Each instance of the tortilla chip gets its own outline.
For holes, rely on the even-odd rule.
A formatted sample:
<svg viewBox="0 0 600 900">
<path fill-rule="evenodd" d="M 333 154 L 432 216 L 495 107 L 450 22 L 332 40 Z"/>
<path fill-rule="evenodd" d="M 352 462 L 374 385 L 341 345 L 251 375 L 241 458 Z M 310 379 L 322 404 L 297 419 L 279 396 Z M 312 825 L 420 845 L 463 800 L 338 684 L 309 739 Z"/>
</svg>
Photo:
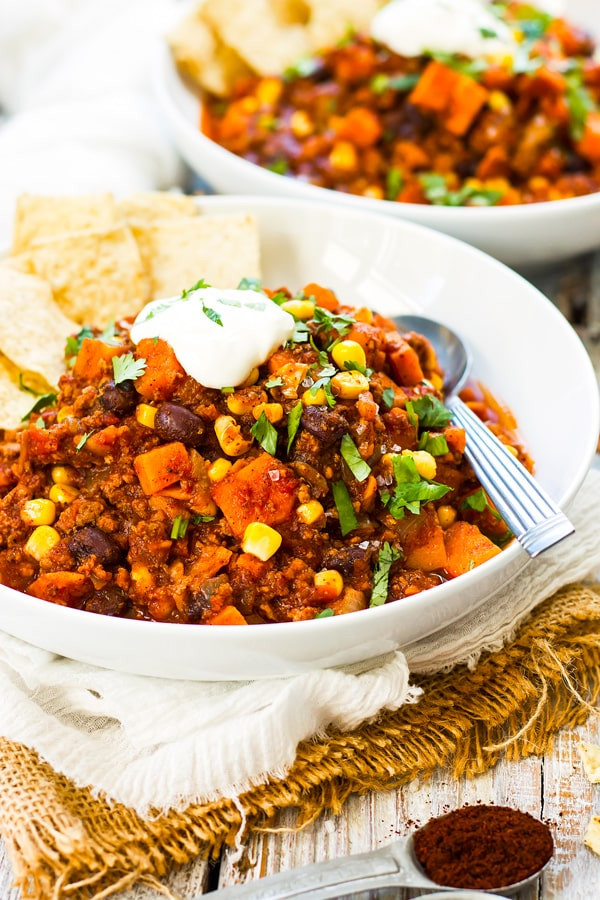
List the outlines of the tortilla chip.
<svg viewBox="0 0 600 900">
<path fill-rule="evenodd" d="M 235 287 L 243 277 L 260 277 L 260 257 L 258 231 L 255 221 L 248 215 L 203 216 L 165 220 L 146 227 L 133 225 L 133 230 L 140 247 L 141 256 L 150 264 L 151 294 L 153 299 L 179 295 L 183 289 L 189 288 L 201 278 L 216 287 Z"/>
<path fill-rule="evenodd" d="M 0 428 L 17 428 L 35 402 L 36 397 L 18 387 L 18 369 L 0 352 Z"/>
<path fill-rule="evenodd" d="M 135 193 L 118 200 L 116 205 L 118 217 L 130 221 L 139 221 L 147 223 L 152 223 L 159 219 L 173 218 L 183 216 L 193 216 L 199 213 L 195 199 L 191 196 L 178 193 L 164 192 L 158 192 Z"/>
<path fill-rule="evenodd" d="M 368 33 L 372 19 L 380 7 L 384 5 L 385 0 L 326 0 L 305 0 L 309 10 L 309 19 L 307 27 L 308 40 L 312 51 L 318 51 L 334 46 L 347 35 L 350 30 L 360 33 Z"/>
<path fill-rule="evenodd" d="M 44 393 L 49 387 L 56 388 L 65 368 L 64 351 L 67 336 L 79 330 L 76 323 L 67 318 L 54 301 L 49 284 L 36 277 L 5 268 L 0 268 L 0 350 L 24 373 L 35 373 L 43 378 L 47 384 L 41 384 Z"/>
<path fill-rule="evenodd" d="M 286 25 L 268 0 L 206 0 L 203 7 L 205 19 L 209 22 L 225 44 L 235 50 L 244 61 L 256 72 L 262 75 L 281 73 L 300 58 L 308 54 L 311 48 L 307 30 L 302 24 L 292 24 Z"/>
<path fill-rule="evenodd" d="M 52 196 L 22 195 L 18 198 L 15 218 L 13 240 L 13 254 L 17 254 L 29 249 L 36 240 L 50 238 L 67 232 L 93 228 L 100 229 L 108 228 L 117 222 L 115 198 L 109 193 L 104 194 L 56 197 Z"/>
<path fill-rule="evenodd" d="M 5 268 L 25 274 L 33 274 L 33 265 L 30 257 L 28 253 L 23 253 L 16 256 L 9 256 L 0 260 L 0 269 Z"/>
<path fill-rule="evenodd" d="M 590 783 L 600 783 L 600 745 L 581 742 L 577 748 L 583 764 L 584 771 Z"/>
<path fill-rule="evenodd" d="M 137 244 L 130 229 L 123 224 L 106 230 L 93 229 L 63 234 L 59 236 L 35 241 L 30 251 L 35 272 L 50 283 L 56 302 L 65 314 L 80 324 L 94 324 L 103 326 L 112 320 L 137 313 L 148 299 L 147 285 Z"/>
<path fill-rule="evenodd" d="M 239 78 L 249 75 L 251 71 L 234 49 L 226 45 L 204 17 L 202 7 L 199 6 L 183 19 L 167 37 L 175 63 L 182 77 L 198 87 L 203 88 L 219 96 L 226 96 Z"/>
<path fill-rule="evenodd" d="M 590 849 L 597 854 L 600 855 L 600 816 L 593 816 L 589 823 L 587 831 L 584 837 L 584 844 Z"/>
</svg>

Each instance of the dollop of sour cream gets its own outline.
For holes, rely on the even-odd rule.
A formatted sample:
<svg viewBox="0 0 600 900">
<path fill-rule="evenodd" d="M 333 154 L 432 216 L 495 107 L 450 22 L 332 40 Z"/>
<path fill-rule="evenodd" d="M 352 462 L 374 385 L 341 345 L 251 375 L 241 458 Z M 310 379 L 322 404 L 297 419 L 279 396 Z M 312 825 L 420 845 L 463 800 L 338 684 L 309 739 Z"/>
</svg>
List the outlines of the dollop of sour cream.
<svg viewBox="0 0 600 900">
<path fill-rule="evenodd" d="M 294 319 L 263 293 L 255 290 L 222 289 L 207 287 L 185 293 L 180 297 L 152 301 L 142 309 L 131 328 L 131 339 L 136 345 L 144 338 L 161 338 L 170 344 L 180 364 L 188 374 L 204 386 L 217 389 L 242 384 L 249 376 L 253 368 L 264 363 L 273 352 L 291 338 L 294 331 Z"/>
<path fill-rule="evenodd" d="M 371 23 L 371 36 L 400 55 L 409 57 L 418 56 L 427 51 L 463 54 L 470 57 L 490 57 L 515 54 L 517 45 L 510 28 L 490 11 L 485 0 L 393 0 L 377 13 Z"/>
</svg>

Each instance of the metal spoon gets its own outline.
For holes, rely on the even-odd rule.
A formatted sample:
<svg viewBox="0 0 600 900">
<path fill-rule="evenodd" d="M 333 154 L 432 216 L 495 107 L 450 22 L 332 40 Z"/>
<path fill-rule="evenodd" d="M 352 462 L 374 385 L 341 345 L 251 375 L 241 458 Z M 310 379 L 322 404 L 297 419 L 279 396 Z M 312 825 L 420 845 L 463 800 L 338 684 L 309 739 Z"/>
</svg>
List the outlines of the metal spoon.
<svg viewBox="0 0 600 900">
<path fill-rule="evenodd" d="M 458 392 L 466 380 L 471 362 L 470 355 L 461 339 L 445 325 L 419 315 L 401 315 L 391 318 L 400 331 L 415 331 L 425 336 L 433 345 L 445 374 L 444 390 L 446 394 L 445 405 L 453 413 L 453 420 L 465 430 L 467 435 L 466 455 L 476 475 L 518 541 L 530 557 L 535 557 L 574 532 L 574 526 L 538 483 L 459 397 Z"/>
<path fill-rule="evenodd" d="M 311 900 L 331 900 L 364 891 L 396 887 L 427 888 L 440 892 L 464 891 L 460 888 L 439 885 L 426 876 L 415 855 L 413 833 L 380 849 L 313 864 L 227 888 L 218 891 L 218 900 L 234 900 L 245 897 L 252 897 L 256 900 L 284 900 L 307 897 Z M 512 896 L 535 881 L 548 864 L 549 860 L 540 869 L 521 881 L 480 893 L 490 896 Z"/>
</svg>

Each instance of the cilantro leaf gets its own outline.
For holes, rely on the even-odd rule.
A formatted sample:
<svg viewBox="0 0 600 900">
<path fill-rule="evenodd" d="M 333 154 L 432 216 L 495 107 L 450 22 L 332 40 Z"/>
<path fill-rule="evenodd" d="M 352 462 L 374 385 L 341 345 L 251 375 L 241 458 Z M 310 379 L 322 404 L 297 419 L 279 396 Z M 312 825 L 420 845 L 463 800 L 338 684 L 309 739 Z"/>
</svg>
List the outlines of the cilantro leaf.
<svg viewBox="0 0 600 900">
<path fill-rule="evenodd" d="M 489 63 L 482 58 L 476 59 L 467 58 L 457 54 L 438 51 L 425 50 L 423 54 L 475 80 L 476 80 L 489 68 Z"/>
<path fill-rule="evenodd" d="M 315 619 L 322 619 L 334 616 L 334 610 L 330 608 L 325 608 L 314 616 Z"/>
<path fill-rule="evenodd" d="M 76 356 L 80 350 L 82 342 L 86 338 L 94 339 L 94 332 L 87 326 L 83 326 L 76 335 L 67 337 L 65 349 L 65 356 Z"/>
<path fill-rule="evenodd" d="M 393 388 L 388 387 L 383 390 L 382 396 L 382 400 L 385 406 L 389 409 L 391 409 L 394 403 L 395 397 L 395 392 Z"/>
<path fill-rule="evenodd" d="M 116 337 L 115 332 L 115 321 L 111 320 L 100 335 L 99 335 L 98 339 L 103 342 L 109 345 L 114 346 L 118 346 L 120 342 Z"/>
<path fill-rule="evenodd" d="M 244 277 L 240 281 L 237 287 L 238 290 L 247 290 L 262 291 L 262 283 L 260 279 L 252 277 L 248 278 Z"/>
<path fill-rule="evenodd" d="M 175 540 L 186 536 L 189 523 L 189 519 L 181 515 L 177 515 L 174 519 L 170 535 L 171 539 Z"/>
<path fill-rule="evenodd" d="M 499 36 L 495 30 L 482 26 L 479 30 L 480 35 L 485 39 L 497 38 Z"/>
<path fill-rule="evenodd" d="M 289 164 L 285 159 L 280 157 L 266 164 L 265 168 L 274 173 L 280 175 L 284 175 L 288 172 L 289 168 Z"/>
<path fill-rule="evenodd" d="M 277 376 L 278 377 L 272 378 L 263 385 L 268 389 L 281 386 L 283 385 L 283 381 L 281 377 Z"/>
<path fill-rule="evenodd" d="M 589 91 L 583 82 L 583 72 L 579 69 L 566 75 L 567 88 L 565 97 L 569 111 L 570 121 L 570 134 L 573 140 L 579 141 L 583 136 L 588 114 L 597 108 Z"/>
<path fill-rule="evenodd" d="M 504 196 L 502 191 L 480 188 L 464 185 L 457 191 L 449 190 L 445 176 L 435 173 L 424 173 L 418 177 L 425 196 L 433 205 L 458 207 L 467 205 L 474 206 L 493 206 Z"/>
<path fill-rule="evenodd" d="M 207 523 L 211 522 L 215 520 L 215 515 L 194 515 L 191 520 L 192 524 L 195 525 L 202 523 Z"/>
<path fill-rule="evenodd" d="M 194 285 L 188 289 L 183 289 L 181 295 L 181 299 L 186 299 L 194 292 L 198 290 L 210 287 L 212 286 L 201 277 Z"/>
<path fill-rule="evenodd" d="M 80 440 L 76 445 L 76 451 L 79 452 L 83 448 L 87 441 L 92 435 L 94 432 L 92 429 L 92 431 L 84 433 Z"/>
<path fill-rule="evenodd" d="M 313 320 L 323 331 L 328 332 L 335 330 L 341 338 L 349 332 L 355 321 L 352 317 L 342 314 L 335 314 L 324 308 L 325 307 L 316 306 L 314 311 Z"/>
<path fill-rule="evenodd" d="M 356 479 L 361 482 L 367 479 L 371 472 L 370 466 L 363 460 L 353 440 L 350 435 L 344 434 L 341 440 L 340 451 L 342 456 Z"/>
<path fill-rule="evenodd" d="M 284 71 L 282 76 L 284 81 L 290 81 L 299 78 L 307 78 L 314 74 L 318 69 L 320 65 L 319 59 L 315 57 L 301 57 L 296 61 L 294 65 L 287 67 Z"/>
<path fill-rule="evenodd" d="M 365 377 L 370 378 L 373 373 L 373 369 L 367 367 L 353 360 L 349 360 L 344 362 L 344 369 L 347 371 L 357 371 L 364 375 Z"/>
<path fill-rule="evenodd" d="M 403 187 L 404 179 L 402 171 L 397 168 L 390 168 L 386 175 L 385 199 L 389 201 L 395 201 Z"/>
<path fill-rule="evenodd" d="M 135 380 L 141 376 L 146 368 L 146 361 L 144 358 L 136 359 L 130 351 L 129 353 L 119 356 L 113 356 L 112 361 L 114 380 L 115 385 L 128 380 Z"/>
<path fill-rule="evenodd" d="M 212 321 L 219 326 L 223 327 L 223 323 L 221 318 L 219 314 L 212 308 L 208 306 L 202 300 L 202 310 L 205 315 Z"/>
<path fill-rule="evenodd" d="M 491 506 L 483 488 L 480 488 L 466 497 L 461 504 L 461 509 L 470 509 L 481 512 L 488 510 L 495 518 L 500 520 L 501 518 L 500 514 Z"/>
<path fill-rule="evenodd" d="M 303 405 L 301 401 L 298 402 L 289 413 L 287 427 L 288 440 L 287 445 L 287 453 L 289 454 L 290 450 L 300 424 L 303 411 Z"/>
<path fill-rule="evenodd" d="M 318 374 L 317 380 L 313 384 L 308 390 L 308 393 L 314 398 L 321 387 L 324 390 L 327 404 L 331 407 L 337 404 L 331 388 L 331 377 L 336 374 L 336 368 L 331 365 L 326 365 Z"/>
<path fill-rule="evenodd" d="M 310 330 L 305 322 L 300 320 L 294 319 L 294 330 L 292 335 L 288 342 L 288 345 L 292 345 L 295 343 L 301 343 L 309 340 Z"/>
<path fill-rule="evenodd" d="M 53 393 L 48 393 L 38 397 L 26 414 L 21 419 L 21 421 L 27 421 L 32 414 L 55 404 L 57 399 L 57 394 Z"/>
<path fill-rule="evenodd" d="M 452 489 L 448 486 L 422 479 L 418 472 L 413 458 L 409 455 L 396 455 L 393 460 L 393 467 L 396 484 L 393 493 L 382 496 L 382 501 L 392 516 L 397 519 L 404 519 L 405 509 L 416 516 L 421 512 L 421 504 L 438 499 L 444 496 Z"/>
<path fill-rule="evenodd" d="M 426 430 L 420 437 L 418 445 L 418 449 L 427 451 L 433 456 L 442 456 L 449 452 L 449 450 L 446 438 L 443 434 L 431 435 Z"/>
<path fill-rule="evenodd" d="M 343 481 L 337 481 L 332 483 L 332 491 L 335 503 L 338 513 L 340 528 L 343 536 L 356 528 L 358 523 L 356 516 L 348 490 Z"/>
<path fill-rule="evenodd" d="M 414 413 L 418 418 L 419 427 L 424 428 L 439 428 L 447 426 L 450 422 L 452 418 L 452 414 L 437 397 L 431 394 L 427 394 L 406 403 L 407 411 Z"/>
<path fill-rule="evenodd" d="M 385 542 L 379 552 L 373 578 L 373 586 L 369 606 L 374 607 L 385 604 L 388 594 L 388 588 L 390 569 L 394 562 L 401 558 L 402 554 L 392 546 L 389 542 Z"/>
<path fill-rule="evenodd" d="M 275 457 L 278 436 L 278 432 L 268 419 L 263 410 L 255 424 L 251 427 L 250 432 L 256 439 L 264 450 Z"/>
</svg>

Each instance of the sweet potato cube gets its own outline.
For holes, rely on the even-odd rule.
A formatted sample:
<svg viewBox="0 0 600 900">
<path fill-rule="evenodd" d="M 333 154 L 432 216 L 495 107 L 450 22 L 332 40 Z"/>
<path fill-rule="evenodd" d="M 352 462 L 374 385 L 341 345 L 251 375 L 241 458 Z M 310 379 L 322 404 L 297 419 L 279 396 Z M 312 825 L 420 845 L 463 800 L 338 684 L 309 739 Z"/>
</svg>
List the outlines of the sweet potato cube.
<svg viewBox="0 0 600 900">
<path fill-rule="evenodd" d="M 96 382 L 105 377 L 112 377 L 112 358 L 126 353 L 126 348 L 122 346 L 112 346 L 96 339 L 84 338 L 73 367 L 73 374 L 77 377 L 84 378 L 88 381 Z"/>
<path fill-rule="evenodd" d="M 215 616 L 213 616 L 207 624 L 214 625 L 247 625 L 248 623 L 243 615 L 239 612 L 237 608 L 231 605 L 223 607 Z"/>
<path fill-rule="evenodd" d="M 158 401 L 170 399 L 178 382 L 184 378 L 185 372 L 179 363 L 171 346 L 161 339 L 142 339 L 137 346 L 136 357 L 145 359 L 146 363 L 145 372 L 135 381 L 135 388 L 140 395 L 147 399 Z"/>
<path fill-rule="evenodd" d="M 38 598 L 63 606 L 81 608 L 86 600 L 94 591 L 93 582 L 85 575 L 80 573 L 65 571 L 59 571 L 40 575 L 27 589 L 27 593 Z"/>
<path fill-rule="evenodd" d="M 583 135 L 576 148 L 579 154 L 593 163 L 600 163 L 600 112 L 589 112 L 587 117 Z"/>
<path fill-rule="evenodd" d="M 145 494 L 151 495 L 160 491 L 184 477 L 190 475 L 191 466 L 187 448 L 180 442 L 172 442 L 155 448 L 139 455 L 134 460 L 134 467 L 143 490 Z"/>
<path fill-rule="evenodd" d="M 404 553 L 404 566 L 408 568 L 421 569 L 425 571 L 433 571 L 446 568 L 447 557 L 444 539 L 444 533 L 439 523 L 433 506 L 429 505 L 418 515 L 406 514 L 405 518 L 399 521 L 398 526 L 401 533 L 402 548 Z"/>
<path fill-rule="evenodd" d="M 212 497 L 225 516 L 234 535 L 241 539 L 248 524 L 256 521 L 272 526 L 287 520 L 293 509 L 298 482 L 292 470 L 275 459 L 267 453 L 263 453 L 244 467 L 229 474 L 212 488 Z"/>
<path fill-rule="evenodd" d="M 400 337 L 395 343 L 388 348 L 388 358 L 394 379 L 400 385 L 405 386 L 418 385 L 424 380 L 424 374 L 419 359 L 418 355 L 414 348 Z"/>
<path fill-rule="evenodd" d="M 458 521 L 449 527 L 444 533 L 447 556 L 446 573 L 452 578 L 465 573 L 498 554 L 502 551 L 475 526 L 464 521 Z"/>
</svg>

